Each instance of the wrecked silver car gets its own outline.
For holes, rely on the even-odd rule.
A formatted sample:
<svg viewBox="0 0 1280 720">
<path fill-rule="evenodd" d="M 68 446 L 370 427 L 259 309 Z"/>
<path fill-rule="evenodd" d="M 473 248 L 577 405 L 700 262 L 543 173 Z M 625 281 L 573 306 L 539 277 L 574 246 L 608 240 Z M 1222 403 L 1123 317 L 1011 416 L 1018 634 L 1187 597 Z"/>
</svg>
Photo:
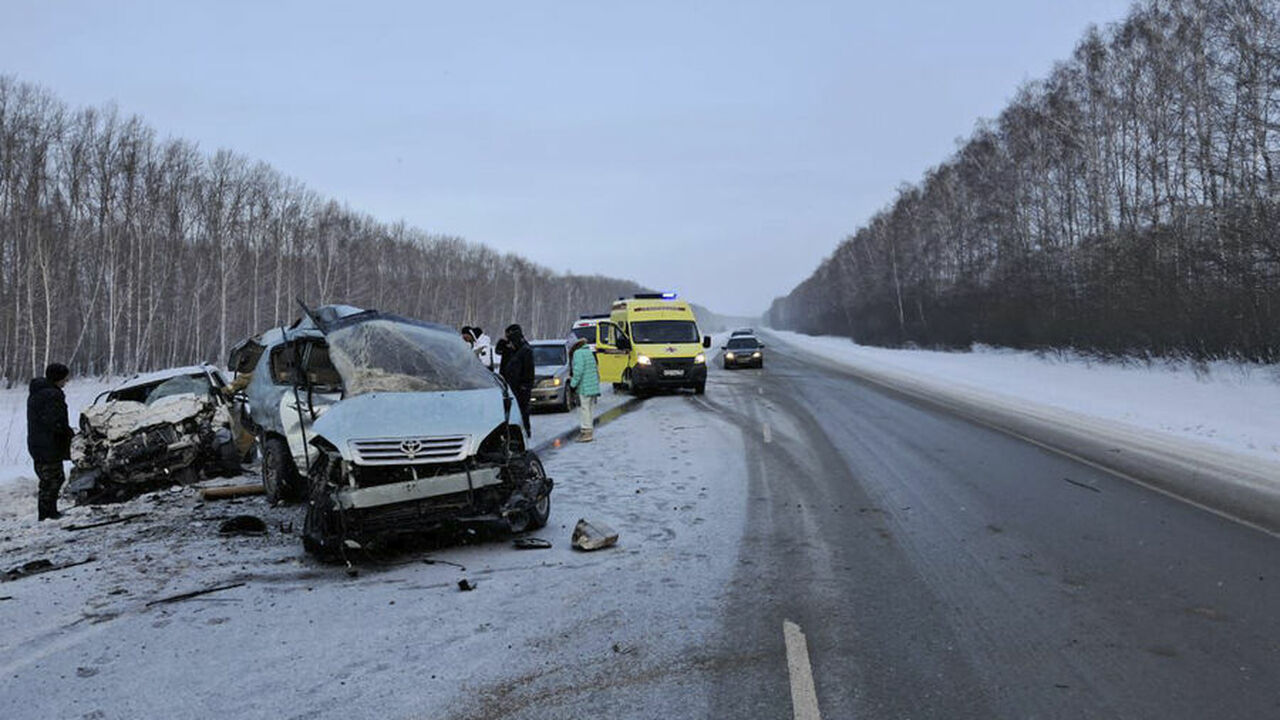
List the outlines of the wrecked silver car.
<svg viewBox="0 0 1280 720">
<path fill-rule="evenodd" d="M 78 434 L 73 440 L 71 450 L 73 468 L 65 492 L 80 505 L 122 501 L 143 492 L 172 484 L 193 482 L 203 474 L 236 474 L 252 449 L 252 439 L 239 427 L 237 407 L 221 392 L 226 384 L 220 372 L 210 365 L 182 367 L 137 376 L 98 396 L 93 404 L 81 411 Z"/>
<path fill-rule="evenodd" d="M 454 524 L 499 523 L 515 533 L 544 526 L 549 515 L 552 484 L 535 453 L 526 449 L 519 411 L 503 381 L 483 366 L 451 327 L 415 321 L 389 314 L 345 308 L 320 308 L 290 330 L 293 337 L 306 340 L 301 353 L 264 335 L 264 344 L 297 372 L 276 374 L 265 351 L 248 390 L 257 415 L 260 397 L 263 415 L 274 415 L 266 385 L 278 379 L 300 383 L 279 394 L 281 413 L 295 412 L 295 418 L 271 420 L 293 437 L 277 438 L 277 446 L 300 447 L 302 456 L 289 458 L 305 471 L 307 507 L 303 534 L 306 550 L 327 558 L 390 536 L 423 532 Z"/>
</svg>

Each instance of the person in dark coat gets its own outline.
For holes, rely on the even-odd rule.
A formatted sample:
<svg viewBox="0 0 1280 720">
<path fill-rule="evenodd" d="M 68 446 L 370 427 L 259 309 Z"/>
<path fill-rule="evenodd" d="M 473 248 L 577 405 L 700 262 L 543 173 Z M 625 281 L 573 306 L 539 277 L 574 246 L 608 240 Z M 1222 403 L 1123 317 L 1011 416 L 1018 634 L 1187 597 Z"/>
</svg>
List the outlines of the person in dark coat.
<svg viewBox="0 0 1280 720">
<path fill-rule="evenodd" d="M 510 387 L 517 401 L 522 417 L 526 435 L 531 435 L 530 404 L 535 375 L 535 367 L 532 349 L 524 337 L 522 329 L 517 323 L 506 327 L 505 335 L 496 348 L 501 355 L 500 374 Z"/>
<path fill-rule="evenodd" d="M 68 421 L 68 410 L 63 389 L 69 379 L 70 371 L 65 365 L 55 363 L 46 367 L 45 376 L 31 379 L 27 404 L 27 435 L 28 447 L 39 482 L 38 499 L 38 520 L 56 519 L 62 516 L 57 509 L 57 498 L 65 479 L 63 461 L 70 459 L 70 444 L 73 433 Z"/>
</svg>

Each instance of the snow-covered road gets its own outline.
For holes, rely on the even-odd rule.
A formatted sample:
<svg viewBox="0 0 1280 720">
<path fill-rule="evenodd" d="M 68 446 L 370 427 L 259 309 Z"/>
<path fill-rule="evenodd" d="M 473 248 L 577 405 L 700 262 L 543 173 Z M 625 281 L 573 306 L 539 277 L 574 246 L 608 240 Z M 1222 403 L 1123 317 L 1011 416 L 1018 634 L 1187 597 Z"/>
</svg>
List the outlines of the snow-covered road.
<svg viewBox="0 0 1280 720">
<path fill-rule="evenodd" d="M 668 395 L 637 401 L 607 393 L 596 443 L 573 443 L 574 415 L 535 415 L 535 440 L 556 483 L 547 550 L 516 550 L 508 537 L 477 537 L 358 559 L 354 574 L 310 560 L 285 524 L 301 525 L 299 508 L 268 508 L 261 498 L 202 503 L 191 488 L 161 491 L 109 509 L 75 509 L 59 523 L 32 523 L 30 479 L 0 483 L 0 550 L 6 569 L 36 558 L 80 565 L 0 584 L 0 699 L 0 717 L 573 718 L 791 717 L 801 707 L 808 717 L 1267 717 L 1279 706 L 1277 539 L 1067 457 L 866 382 L 810 354 L 771 344 L 765 369 L 730 372 L 712 367 L 706 396 Z M 620 546 L 588 554 L 569 550 L 569 533 L 580 516 L 605 521 L 621 532 Z M 240 512 L 268 520 L 266 537 L 221 538 L 218 522 Z M 125 523 L 69 532 L 65 526 L 133 512 L 147 514 Z M 153 602 L 186 591 L 242 583 L 233 588 L 175 603 Z"/>
<path fill-rule="evenodd" d="M 551 521 L 538 535 L 554 542 L 551 550 L 515 550 L 506 536 L 361 560 L 355 577 L 307 558 L 296 535 L 279 532 L 283 522 L 301 526 L 298 508 L 268 508 L 262 498 L 202 503 L 191 488 L 154 493 L 96 513 L 79 507 L 58 523 L 33 524 L 14 509 L 27 482 L 10 483 L 0 501 L 0 550 L 8 567 L 42 557 L 61 563 L 96 558 L 85 565 L 0 584 L 0 657 L 0 718 L 114 717 L 531 717 L 552 697 L 559 717 L 588 717 L 593 694 L 605 688 L 634 697 L 635 707 L 658 710 L 655 699 L 669 696 L 668 716 L 684 716 L 709 702 L 706 687 L 681 681 L 690 666 L 706 660 L 700 650 L 718 625 L 745 508 L 741 441 L 733 427 L 715 422 L 680 397 L 645 403 L 642 412 L 608 413 L 593 444 L 554 441 L 575 423 L 572 415 L 536 415 L 533 421 L 549 474 L 556 480 Z M 568 538 L 578 517 L 601 519 L 621 532 L 618 547 L 590 553 L 571 551 Z M 243 512 L 268 519 L 268 536 L 224 538 L 216 533 L 220 519 Z M 60 529 L 98 516 L 147 513 L 132 522 L 78 531 Z M 245 585 L 176 604 L 147 604 L 181 592 L 234 583 Z M 656 686 L 684 688 L 676 695 L 652 692 Z M 456 582 L 466 577 L 477 588 L 462 593 Z M 606 395 L 605 410 L 624 400 Z"/>
</svg>

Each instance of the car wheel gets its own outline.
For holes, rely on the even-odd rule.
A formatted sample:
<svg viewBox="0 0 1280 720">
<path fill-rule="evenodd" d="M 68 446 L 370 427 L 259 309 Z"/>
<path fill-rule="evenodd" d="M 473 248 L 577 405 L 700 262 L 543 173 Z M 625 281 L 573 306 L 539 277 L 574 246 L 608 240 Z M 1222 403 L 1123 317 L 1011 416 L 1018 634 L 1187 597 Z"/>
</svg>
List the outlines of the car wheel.
<svg viewBox="0 0 1280 720">
<path fill-rule="evenodd" d="M 342 549 L 341 526 L 337 511 L 332 507 L 330 499 L 321 487 L 312 493 L 304 520 L 303 533 L 303 544 L 305 551 L 323 561 L 332 561 L 340 558 Z"/>
<path fill-rule="evenodd" d="M 550 497 L 551 487 L 540 459 L 530 450 L 521 458 L 512 462 L 506 472 L 516 475 L 514 479 L 518 485 L 516 492 L 520 492 L 526 497 L 532 497 L 533 501 L 528 506 L 506 514 L 507 530 L 516 534 L 545 527 L 550 513 Z"/>
<path fill-rule="evenodd" d="M 696 395 L 703 395 L 705 392 L 705 382 L 695 385 L 694 390 Z"/>
<path fill-rule="evenodd" d="M 265 494 L 269 503 L 273 505 L 298 500 L 297 487 L 301 482 L 287 443 L 282 437 L 270 436 L 262 442 L 262 460 L 261 473 Z"/>
<path fill-rule="evenodd" d="M 529 521 L 527 529 L 534 530 L 545 527 L 548 521 L 550 513 L 550 488 L 546 487 L 546 477 L 545 470 L 539 458 L 533 452 L 529 452 L 529 471 L 532 478 L 536 478 L 539 485 L 543 488 L 531 508 L 529 514 Z"/>
</svg>

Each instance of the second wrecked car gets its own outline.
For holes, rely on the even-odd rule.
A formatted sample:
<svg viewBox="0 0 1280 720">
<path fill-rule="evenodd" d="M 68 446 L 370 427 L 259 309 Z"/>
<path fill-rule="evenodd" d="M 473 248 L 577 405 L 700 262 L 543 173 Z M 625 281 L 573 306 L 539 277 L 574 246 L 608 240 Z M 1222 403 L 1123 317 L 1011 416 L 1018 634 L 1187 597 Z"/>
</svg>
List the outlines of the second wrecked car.
<svg viewBox="0 0 1280 720">
<path fill-rule="evenodd" d="M 226 384 L 221 372 L 209 365 L 197 365 L 138 375 L 102 394 L 81 412 L 79 428 L 71 449 L 73 467 L 66 491 L 79 504 L 121 501 L 145 491 L 170 484 L 195 481 L 203 474 L 233 474 L 240 471 L 241 463 L 252 450 L 252 438 L 240 427 L 238 407 L 221 392 Z"/>
<path fill-rule="evenodd" d="M 263 452 L 263 480 L 269 496 L 276 500 L 305 497 L 304 546 L 313 553 L 328 557 L 389 535 L 427 531 L 449 524 L 497 522 L 516 532 L 544 526 L 549 515 L 552 484 L 535 453 L 526 449 L 519 411 L 503 381 L 480 363 L 452 328 L 346 306 L 325 306 L 285 328 L 265 333 L 245 350 L 256 356 L 247 390 Z"/>
</svg>

